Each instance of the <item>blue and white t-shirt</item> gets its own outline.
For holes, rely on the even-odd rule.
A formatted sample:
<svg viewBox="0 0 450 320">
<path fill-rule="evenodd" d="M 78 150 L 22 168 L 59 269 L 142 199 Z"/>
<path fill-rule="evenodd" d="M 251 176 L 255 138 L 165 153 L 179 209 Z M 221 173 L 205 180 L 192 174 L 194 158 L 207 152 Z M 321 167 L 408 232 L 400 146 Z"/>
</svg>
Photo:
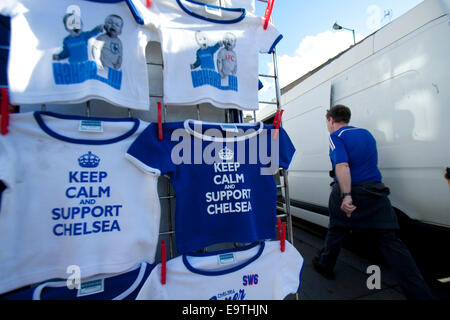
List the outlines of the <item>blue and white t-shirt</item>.
<svg viewBox="0 0 450 320">
<path fill-rule="evenodd" d="M 93 99 L 100 99 L 115 105 L 133 109 L 148 110 L 150 105 L 149 96 L 149 87 L 145 51 L 148 41 L 157 39 L 148 29 L 142 26 L 143 20 L 138 11 L 140 7 L 145 8 L 140 1 L 124 0 L 7 0 L 0 3 L 0 13 L 11 16 L 11 44 L 8 69 L 8 79 L 11 103 L 16 105 L 29 104 L 62 103 L 78 103 Z"/>
<path fill-rule="evenodd" d="M 295 148 L 284 130 L 280 129 L 277 139 L 273 139 L 273 126 L 261 123 L 251 124 L 219 124 L 190 120 L 163 124 L 163 141 L 158 140 L 157 124 L 150 124 L 133 143 L 127 152 L 126 157 L 147 173 L 158 175 L 169 175 L 176 194 L 175 228 L 178 251 L 183 253 L 200 249 L 216 243 L 229 242 L 251 242 L 257 240 L 274 238 L 276 221 L 276 186 L 273 175 L 279 168 L 288 168 L 295 153 Z M 230 132 L 222 129 L 239 131 Z"/>
<path fill-rule="evenodd" d="M 159 233 L 160 209 L 156 177 L 144 174 L 123 157 L 131 143 L 141 133 L 148 123 L 134 118 L 113 119 L 62 115 L 49 112 L 11 114 L 8 136 L 0 136 L 0 179 L 8 187 L 2 193 L 0 215 L 0 293 L 8 292 L 24 286 L 56 278 L 67 279 L 70 275 L 68 267 L 74 265 L 80 267 L 80 277 L 84 279 L 93 275 L 124 272 L 144 261 L 154 263 Z"/>
<path fill-rule="evenodd" d="M 82 280 L 76 284 L 75 279 L 67 281 L 50 281 L 25 289 L 15 291 L 11 293 L 0 296 L 0 300 L 135 300 L 137 295 L 150 274 L 155 265 L 142 262 L 136 267 L 129 271 L 118 274 L 103 276 L 97 276 Z"/>
<path fill-rule="evenodd" d="M 382 175 L 378 168 L 378 156 L 376 144 L 376 141 L 372 135 L 368 130 L 351 126 L 345 126 L 330 134 L 330 143 L 329 154 L 333 170 L 338 163 L 348 163 L 350 167 L 351 179 L 352 183 L 358 183 L 370 181 L 382 181 Z M 337 181 L 337 177 L 335 176 L 335 181 Z"/>
<path fill-rule="evenodd" d="M 279 241 L 266 241 L 268 242 L 255 243 L 245 247 L 217 252 L 183 255 L 167 261 L 166 278 L 166 284 L 161 284 L 161 263 L 155 267 L 137 296 L 137 300 L 281 300 L 289 294 L 295 293 L 299 290 L 304 259 L 293 245 L 286 241 L 285 251 L 281 253 Z"/>
<path fill-rule="evenodd" d="M 282 36 L 271 23 L 264 31 L 262 18 L 247 12 L 242 8 L 226 8 L 210 5 L 188 0 L 175 0 L 173 1 L 154 1 L 145 18 L 145 24 L 158 30 L 162 49 L 164 68 L 163 72 L 164 96 L 164 104 L 169 105 L 193 105 L 203 103 L 209 103 L 220 108 L 232 108 L 244 110 L 258 110 L 258 70 L 259 53 L 271 53 Z"/>
</svg>

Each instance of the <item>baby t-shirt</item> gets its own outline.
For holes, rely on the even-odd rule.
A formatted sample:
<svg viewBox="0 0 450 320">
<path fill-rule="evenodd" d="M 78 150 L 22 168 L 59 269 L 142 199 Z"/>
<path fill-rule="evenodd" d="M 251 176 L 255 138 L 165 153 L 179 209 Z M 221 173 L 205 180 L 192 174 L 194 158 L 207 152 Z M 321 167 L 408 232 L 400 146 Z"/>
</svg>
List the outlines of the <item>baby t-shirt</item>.
<svg viewBox="0 0 450 320">
<path fill-rule="evenodd" d="M 168 105 L 192 105 L 204 103 L 209 103 L 219 108 L 232 108 L 244 110 L 255 110 L 259 109 L 258 98 L 258 69 L 259 53 L 271 53 L 282 36 L 271 23 L 264 31 L 262 18 L 258 17 L 242 8 L 227 8 L 186 0 L 175 0 L 173 1 L 154 1 L 151 7 L 147 10 L 150 14 L 143 15 L 146 24 L 158 30 L 161 44 L 164 67 L 163 71 L 164 103 Z"/>
<path fill-rule="evenodd" d="M 281 300 L 289 294 L 296 293 L 300 287 L 301 275 L 304 261 L 302 256 L 293 245 L 286 241 L 285 252 L 280 251 L 280 241 L 266 241 L 235 249 L 206 253 L 186 254 L 167 261 L 166 272 L 166 284 L 161 284 L 161 263 L 155 267 L 137 296 L 137 300 Z"/>
<path fill-rule="evenodd" d="M 72 275 L 70 266 L 76 266 L 82 279 L 97 275 L 123 272 L 143 261 L 154 263 L 159 233 L 160 205 L 157 189 L 157 177 L 143 173 L 123 157 L 131 143 L 149 123 L 133 118 L 100 118 L 65 115 L 41 111 L 32 113 L 11 114 L 9 133 L 0 137 L 0 180 L 8 187 L 1 193 L 0 224 L 0 294 L 28 285 L 56 278 L 67 279 Z"/>
<path fill-rule="evenodd" d="M 295 149 L 286 132 L 281 128 L 275 140 L 273 126 L 265 125 L 261 122 L 250 124 L 222 124 L 188 120 L 183 122 L 163 123 L 163 140 L 158 140 L 158 124 L 150 124 L 128 149 L 126 157 L 145 172 L 157 175 L 168 175 L 176 193 L 175 226 L 177 248 L 180 253 L 191 252 L 217 243 L 228 242 L 239 242 L 246 243 L 263 239 L 271 239 L 275 237 L 277 191 L 273 175 L 280 167 L 288 169 L 295 153 Z"/>
<path fill-rule="evenodd" d="M 9 58 L 8 75 L 9 90 L 11 103 L 17 105 L 27 104 L 78 103 L 93 99 L 99 99 L 121 107 L 144 110 L 149 110 L 149 87 L 145 51 L 147 43 L 155 38 L 150 31 L 142 26 L 143 20 L 139 15 L 139 8 L 144 7 L 140 1 L 120 0 L 8 0 L 0 3 L 0 13 L 11 16 L 11 45 Z"/>
</svg>

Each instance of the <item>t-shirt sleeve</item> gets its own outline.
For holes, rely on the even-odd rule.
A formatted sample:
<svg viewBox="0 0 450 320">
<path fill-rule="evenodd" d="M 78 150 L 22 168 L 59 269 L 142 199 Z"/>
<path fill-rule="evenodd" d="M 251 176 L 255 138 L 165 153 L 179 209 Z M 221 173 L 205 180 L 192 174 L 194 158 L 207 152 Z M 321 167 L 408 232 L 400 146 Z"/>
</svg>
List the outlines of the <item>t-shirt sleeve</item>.
<svg viewBox="0 0 450 320">
<path fill-rule="evenodd" d="M 286 132 L 283 128 L 280 128 L 279 133 L 279 166 L 284 169 L 288 170 L 293 162 L 296 152 L 296 150 L 291 140 Z"/>
<path fill-rule="evenodd" d="M 146 173 L 157 175 L 163 175 L 175 171 L 175 166 L 171 159 L 171 154 L 169 150 L 170 137 L 165 137 L 162 141 L 158 140 L 158 128 L 156 123 L 151 123 L 138 137 L 131 145 L 127 151 L 126 158 Z"/>
<path fill-rule="evenodd" d="M 2 203 L 5 201 L 3 192 L 6 188 L 10 188 L 13 181 L 13 166 L 12 168 L 14 162 L 12 158 L 8 153 L 4 143 L 5 138 L 0 137 L 0 215 L 6 210 L 2 210 Z"/>
<path fill-rule="evenodd" d="M 140 16 L 143 20 L 143 23 L 145 27 L 149 28 L 154 30 L 159 28 L 160 26 L 159 10 L 158 10 L 157 6 L 153 0 L 151 3 L 151 5 L 148 9 L 146 6 L 146 0 L 131 0 L 131 2 L 135 7 Z"/>
<path fill-rule="evenodd" d="M 269 22 L 268 26 L 265 31 L 263 27 L 264 21 L 262 18 L 258 17 L 260 19 L 260 23 L 257 24 L 257 37 L 259 45 L 259 53 L 272 53 L 274 49 L 279 42 L 283 37 L 279 32 L 274 26 L 274 25 Z"/>
<path fill-rule="evenodd" d="M 136 300 L 167 300 L 167 294 L 165 286 L 161 284 L 161 264 L 158 264 L 152 271 L 137 295 Z"/>
<path fill-rule="evenodd" d="M 303 268 L 304 260 L 302 256 L 298 251 L 290 242 L 286 241 L 285 246 L 285 251 L 280 253 L 280 257 L 278 260 L 280 264 L 279 269 L 280 272 L 277 272 L 277 280 L 274 287 L 274 297 L 277 299 L 284 299 L 288 294 L 292 294 L 296 293 L 300 289 L 301 281 L 301 277 Z"/>
<path fill-rule="evenodd" d="M 1 137 L 0 138 L 0 180 L 4 182 L 4 184 L 8 186 L 11 182 L 11 174 L 13 170 L 12 170 L 11 166 L 13 161 L 12 160 L 8 153 L 5 142 L 5 138 Z"/>
<path fill-rule="evenodd" d="M 332 160 L 334 164 L 335 165 L 339 163 L 349 162 L 347 151 L 345 145 L 340 137 L 335 136 L 331 135 L 330 138 L 330 144 L 331 154 Z"/>
</svg>

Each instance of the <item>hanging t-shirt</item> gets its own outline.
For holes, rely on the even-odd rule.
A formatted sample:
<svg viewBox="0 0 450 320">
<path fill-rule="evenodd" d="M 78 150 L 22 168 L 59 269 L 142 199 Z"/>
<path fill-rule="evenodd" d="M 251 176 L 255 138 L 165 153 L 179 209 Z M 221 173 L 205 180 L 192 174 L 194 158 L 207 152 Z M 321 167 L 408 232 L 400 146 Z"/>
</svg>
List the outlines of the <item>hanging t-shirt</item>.
<svg viewBox="0 0 450 320">
<path fill-rule="evenodd" d="M 277 139 L 273 139 L 274 134 L 273 126 L 260 123 L 254 124 L 219 124 L 190 120 L 183 122 L 164 123 L 163 128 L 163 140 L 159 142 L 157 124 L 150 124 L 133 143 L 127 152 L 127 158 L 146 172 L 158 175 L 169 175 L 176 194 L 175 228 L 178 251 L 182 253 L 198 250 L 216 243 L 227 242 L 241 242 L 246 243 L 263 239 L 271 239 L 275 237 L 276 214 L 276 186 L 273 175 L 280 167 L 288 169 L 295 152 L 295 148 L 284 130 L 280 129 Z M 222 129 L 238 131 L 228 133 Z"/>
<path fill-rule="evenodd" d="M 145 52 L 147 42 L 154 39 L 150 31 L 138 24 L 135 17 L 142 3 L 138 1 L 100 0 L 95 1 L 79 0 L 9 0 L 0 4 L 0 13 L 11 15 L 11 45 L 8 74 L 11 104 L 79 103 L 92 99 L 100 99 L 115 105 L 134 109 L 149 110 L 149 88 Z"/>
<path fill-rule="evenodd" d="M 300 287 L 301 273 L 304 261 L 302 256 L 290 243 L 286 241 L 285 251 L 281 253 L 279 240 L 252 244 L 245 247 L 217 252 L 183 255 L 167 261 L 166 270 L 166 284 L 162 285 L 161 280 L 161 263 L 155 267 L 137 296 L 137 300 L 281 300 L 289 294 L 296 293 Z"/>
<path fill-rule="evenodd" d="M 170 2 L 166 1 L 160 2 L 156 0 L 148 11 L 153 14 L 151 19 L 146 16 L 146 24 L 156 27 L 160 35 L 164 66 L 163 74 L 164 92 L 164 103 L 168 105 L 193 105 L 203 103 L 209 103 L 220 108 L 234 108 L 244 110 L 258 110 L 258 53 L 271 53 L 282 37 L 272 24 L 267 30 L 263 29 L 262 18 L 246 12 L 244 8 L 226 8 L 214 6 L 187 0 L 178 0 Z"/>
<path fill-rule="evenodd" d="M 102 273 L 117 273 L 129 269 L 142 261 L 154 262 L 160 222 L 160 206 L 157 190 L 157 178 L 152 175 L 145 175 L 123 157 L 126 150 L 147 124 L 135 118 L 113 119 L 61 115 L 49 112 L 11 114 L 9 134 L 0 137 L 0 178 L 7 187 L 2 196 L 0 215 L 0 294 L 27 285 L 55 278 L 67 279 L 71 275 L 67 270 L 70 265 L 79 266 L 81 279 Z"/>
<path fill-rule="evenodd" d="M 30 288 L 15 291 L 11 293 L 0 296 L 0 300 L 135 300 L 137 295 L 150 274 L 154 266 L 143 261 L 141 264 L 129 271 L 115 275 L 111 275 L 98 277 L 97 276 L 87 279 L 81 280 L 79 284 L 71 281 L 56 281 L 46 282 Z"/>
</svg>

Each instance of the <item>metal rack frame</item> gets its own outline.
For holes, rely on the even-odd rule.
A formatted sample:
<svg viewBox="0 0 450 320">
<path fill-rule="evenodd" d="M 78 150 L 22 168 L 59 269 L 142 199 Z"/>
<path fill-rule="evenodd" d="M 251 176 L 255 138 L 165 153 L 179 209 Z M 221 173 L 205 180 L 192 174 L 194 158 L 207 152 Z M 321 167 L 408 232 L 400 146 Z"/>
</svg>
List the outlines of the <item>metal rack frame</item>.
<svg viewBox="0 0 450 320">
<path fill-rule="evenodd" d="M 174 217 L 173 212 L 173 205 L 172 200 L 176 198 L 171 186 L 170 177 L 166 175 L 162 177 L 167 186 L 165 194 L 159 196 L 160 201 L 167 201 L 167 222 L 168 230 L 159 232 L 159 236 L 169 236 L 169 258 L 174 258 L 175 254 L 175 245 L 174 240 L 175 232 L 173 222 Z M 282 189 L 284 201 L 282 207 L 277 206 L 277 218 L 286 219 L 287 223 L 287 240 L 293 244 L 292 219 L 290 211 L 290 202 L 289 193 L 288 174 L 287 170 L 279 169 L 277 174 L 282 178 L 282 182 L 277 185 L 277 190 Z M 259 101 L 259 103 L 276 105 L 277 110 L 281 110 L 280 102 L 281 94 L 278 78 L 278 71 L 276 49 L 273 50 L 272 55 L 274 70 L 274 75 L 259 74 L 260 77 L 265 77 L 274 79 L 275 83 L 276 98 L 276 102 L 271 102 Z M 224 116 L 225 122 L 230 122 L 243 123 L 242 111 L 226 109 Z M 86 116 L 90 117 L 92 113 L 91 106 L 91 101 L 86 101 L 84 112 Z M 163 102 L 163 123 L 166 123 L 168 118 L 168 108 Z M 147 66 L 157 66 L 164 69 L 164 63 L 161 59 L 161 63 L 147 62 Z M 162 94 L 149 94 L 149 97 L 162 100 L 164 96 L 163 92 Z M 197 120 L 201 120 L 200 105 L 196 105 L 197 113 Z M 47 109 L 46 103 L 39 106 L 43 111 Z M 128 117 L 132 116 L 131 109 L 127 109 Z M 267 3 L 267 0 L 255 0 L 259 2 Z M 254 111 L 254 121 L 256 121 L 256 114 Z M 299 299 L 297 293 L 295 298 Z M 6 49 L 2 47 L 1 49 Z"/>
</svg>

